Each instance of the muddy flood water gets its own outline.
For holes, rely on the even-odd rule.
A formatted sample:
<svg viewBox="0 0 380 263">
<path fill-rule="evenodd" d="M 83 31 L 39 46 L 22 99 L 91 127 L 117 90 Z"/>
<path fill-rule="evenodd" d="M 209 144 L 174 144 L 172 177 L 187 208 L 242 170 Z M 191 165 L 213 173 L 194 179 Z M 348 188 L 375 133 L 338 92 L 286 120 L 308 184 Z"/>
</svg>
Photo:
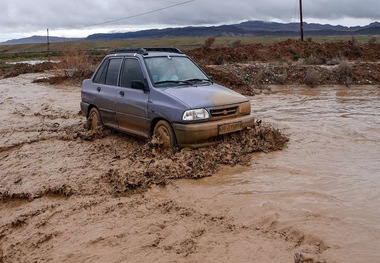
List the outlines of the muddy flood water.
<svg viewBox="0 0 380 263">
<path fill-rule="evenodd" d="M 233 156 L 233 143 L 211 150 L 184 150 L 173 157 L 147 159 L 143 154 L 135 154 L 142 149 L 150 154 L 145 142 L 121 134 L 109 132 L 93 139 L 81 131 L 84 121 L 78 112 L 80 96 L 79 87 L 60 86 L 54 87 L 44 84 L 31 84 L 32 80 L 43 75 L 39 74 L 28 74 L 0 81 L 0 196 L 4 196 L 0 203 L 0 262 L 294 262 L 294 253 L 303 253 L 304 262 L 380 262 L 380 87 L 351 87 L 335 86 L 312 88 L 293 86 L 272 87 L 272 94 L 251 97 L 252 108 L 257 118 L 278 128 L 290 138 L 284 149 L 267 153 L 253 153 L 235 166 L 214 166 L 209 162 L 204 162 L 210 154 L 216 160 L 224 160 L 218 150 L 231 155 L 228 160 L 237 160 L 239 156 Z M 115 195 L 116 179 L 124 178 L 129 185 L 136 186 L 136 181 L 124 177 L 145 171 L 147 162 L 156 178 L 165 171 L 172 173 L 170 179 L 161 186 L 156 186 L 156 180 L 147 190 Z M 196 180 L 189 179 L 173 180 L 183 173 L 198 173 L 203 178 L 202 171 L 219 171 L 211 176 Z M 182 172 L 178 164 L 190 158 L 195 169 Z"/>
<path fill-rule="evenodd" d="M 194 204 L 213 209 L 225 211 L 246 224 L 254 224 L 263 231 L 280 233 L 299 244 L 303 250 L 315 255 L 314 259 L 325 260 L 329 262 L 379 262 L 380 256 L 380 89 L 376 87 L 336 87 L 314 88 L 292 87 L 288 88 L 274 87 L 275 94 L 252 97 L 252 105 L 257 118 L 274 123 L 291 137 L 287 148 L 281 152 L 255 154 L 250 168 L 227 169 L 215 176 L 197 181 L 182 181 L 178 188 L 179 195 L 193 200 Z"/>
</svg>

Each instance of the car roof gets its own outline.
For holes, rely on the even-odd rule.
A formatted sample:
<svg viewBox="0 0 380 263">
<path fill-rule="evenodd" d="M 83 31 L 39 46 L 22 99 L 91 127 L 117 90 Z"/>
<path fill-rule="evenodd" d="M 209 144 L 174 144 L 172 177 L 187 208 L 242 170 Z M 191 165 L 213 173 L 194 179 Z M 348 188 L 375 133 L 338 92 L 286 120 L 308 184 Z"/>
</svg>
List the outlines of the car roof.
<svg viewBox="0 0 380 263">
<path fill-rule="evenodd" d="M 179 49 L 175 48 L 129 48 L 125 49 L 117 49 L 111 52 L 108 56 L 130 55 L 133 54 L 133 55 L 137 54 L 141 55 L 145 57 L 166 56 L 170 55 L 173 56 L 186 56 Z"/>
</svg>

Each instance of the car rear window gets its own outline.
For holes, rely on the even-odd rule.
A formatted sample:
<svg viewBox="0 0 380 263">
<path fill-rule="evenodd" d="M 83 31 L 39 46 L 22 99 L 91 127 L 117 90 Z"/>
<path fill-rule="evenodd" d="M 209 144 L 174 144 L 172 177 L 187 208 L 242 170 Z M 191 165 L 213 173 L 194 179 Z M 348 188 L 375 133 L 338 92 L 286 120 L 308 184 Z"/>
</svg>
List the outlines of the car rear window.
<svg viewBox="0 0 380 263">
<path fill-rule="evenodd" d="M 122 60 L 121 58 L 119 59 L 111 59 L 109 63 L 107 72 L 105 84 L 107 85 L 111 85 L 116 86 L 118 82 L 118 78 L 120 70 Z"/>
<path fill-rule="evenodd" d="M 106 71 L 108 67 L 109 60 L 105 60 L 99 68 L 93 80 L 93 82 L 98 83 L 104 84 L 105 82 Z"/>
</svg>

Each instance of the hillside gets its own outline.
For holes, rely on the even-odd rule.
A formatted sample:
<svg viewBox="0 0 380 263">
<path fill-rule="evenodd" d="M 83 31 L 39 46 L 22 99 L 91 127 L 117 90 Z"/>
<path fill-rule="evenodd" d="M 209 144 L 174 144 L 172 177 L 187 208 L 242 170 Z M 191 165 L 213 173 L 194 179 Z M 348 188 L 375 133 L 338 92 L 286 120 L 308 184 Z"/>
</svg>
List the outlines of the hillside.
<svg viewBox="0 0 380 263">
<path fill-rule="evenodd" d="M 24 44 L 37 43 L 46 43 L 47 41 L 47 36 L 31 36 L 31 37 L 16 39 L 10 40 L 0 43 L 2 45 Z M 48 38 L 51 43 L 60 42 L 66 42 L 79 41 L 84 39 L 82 38 L 68 38 L 52 36 Z"/>
<path fill-rule="evenodd" d="M 293 37 L 299 35 L 299 23 L 284 23 L 257 21 L 247 21 L 238 24 L 214 26 L 185 27 L 158 29 L 153 29 L 131 32 L 92 34 L 85 38 L 74 38 L 50 37 L 50 42 L 63 42 L 105 40 L 140 39 L 169 38 L 190 37 L 206 37 L 210 36 L 219 37 L 248 37 L 246 36 L 264 37 L 268 36 L 273 37 Z M 380 35 L 380 22 L 375 22 L 365 26 L 346 27 L 341 25 L 335 26 L 326 24 L 304 23 L 305 36 L 334 36 L 367 35 Z M 32 37 L 10 40 L 0 44 L 5 45 L 37 43 L 46 43 L 46 36 L 32 36 Z"/>
</svg>

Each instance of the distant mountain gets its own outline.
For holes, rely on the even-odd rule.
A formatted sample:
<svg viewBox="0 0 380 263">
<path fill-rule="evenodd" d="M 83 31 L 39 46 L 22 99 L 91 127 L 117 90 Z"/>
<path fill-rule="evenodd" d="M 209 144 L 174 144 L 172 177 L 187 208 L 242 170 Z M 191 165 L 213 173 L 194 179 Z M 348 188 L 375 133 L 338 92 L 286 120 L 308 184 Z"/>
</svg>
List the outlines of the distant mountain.
<svg viewBox="0 0 380 263">
<path fill-rule="evenodd" d="M 6 45 L 21 44 L 40 43 L 46 43 L 47 41 L 47 36 L 32 36 L 30 37 L 17 39 L 9 40 L 5 42 L 0 43 L 0 45 Z M 70 42 L 83 40 L 83 38 L 68 38 L 51 36 L 50 38 L 49 36 L 49 40 L 51 43 L 58 42 Z"/>
<path fill-rule="evenodd" d="M 284 23 L 257 21 L 247 21 L 238 24 L 204 27 L 189 27 L 175 28 L 155 29 L 132 32 L 120 33 L 98 34 L 94 34 L 87 37 L 86 40 L 103 40 L 124 39 L 147 38 L 183 37 L 201 37 L 212 36 L 216 37 L 233 36 L 237 37 L 246 36 L 299 36 L 300 27 L 299 23 Z M 337 26 L 312 23 L 304 23 L 304 30 L 305 36 L 332 36 L 355 35 L 380 35 L 380 22 L 375 22 L 363 27 L 358 26 L 354 27 Z"/>
<path fill-rule="evenodd" d="M 253 36 L 275 36 L 290 37 L 299 35 L 300 27 L 299 23 L 284 23 L 257 21 L 248 21 L 237 24 L 216 26 L 185 27 L 177 28 L 154 29 L 132 32 L 118 33 L 96 34 L 89 35 L 87 38 L 74 38 L 50 37 L 50 42 L 70 42 L 75 41 L 106 40 L 129 39 L 149 38 L 202 37 L 214 36 L 215 37 L 230 37 Z M 304 30 L 305 36 L 333 36 L 356 35 L 380 35 L 380 22 L 374 22 L 364 27 L 356 26 L 355 27 L 335 26 L 326 24 L 308 23 L 304 23 Z M 1 43 L 1 45 L 23 44 L 30 43 L 46 43 L 46 36 L 34 36 L 26 38 L 11 40 Z"/>
<path fill-rule="evenodd" d="M 237 36 L 246 35 L 247 31 L 234 25 L 223 25 L 221 26 L 199 27 L 170 28 L 162 29 L 157 29 L 145 30 L 133 32 L 122 33 L 100 34 L 94 34 L 87 37 L 86 40 L 110 40 L 115 39 L 138 38 L 154 38 L 177 37 L 195 37 L 218 36 Z"/>
<path fill-rule="evenodd" d="M 275 22 L 253 21 L 247 21 L 241 23 L 237 25 L 238 27 L 246 30 L 259 31 L 294 31 L 298 31 L 299 33 L 300 27 L 300 23 L 279 23 Z M 326 30 L 344 31 L 348 31 L 351 29 L 348 27 L 340 26 L 324 25 L 312 23 L 311 24 L 307 23 L 304 23 L 304 31 Z"/>
</svg>

